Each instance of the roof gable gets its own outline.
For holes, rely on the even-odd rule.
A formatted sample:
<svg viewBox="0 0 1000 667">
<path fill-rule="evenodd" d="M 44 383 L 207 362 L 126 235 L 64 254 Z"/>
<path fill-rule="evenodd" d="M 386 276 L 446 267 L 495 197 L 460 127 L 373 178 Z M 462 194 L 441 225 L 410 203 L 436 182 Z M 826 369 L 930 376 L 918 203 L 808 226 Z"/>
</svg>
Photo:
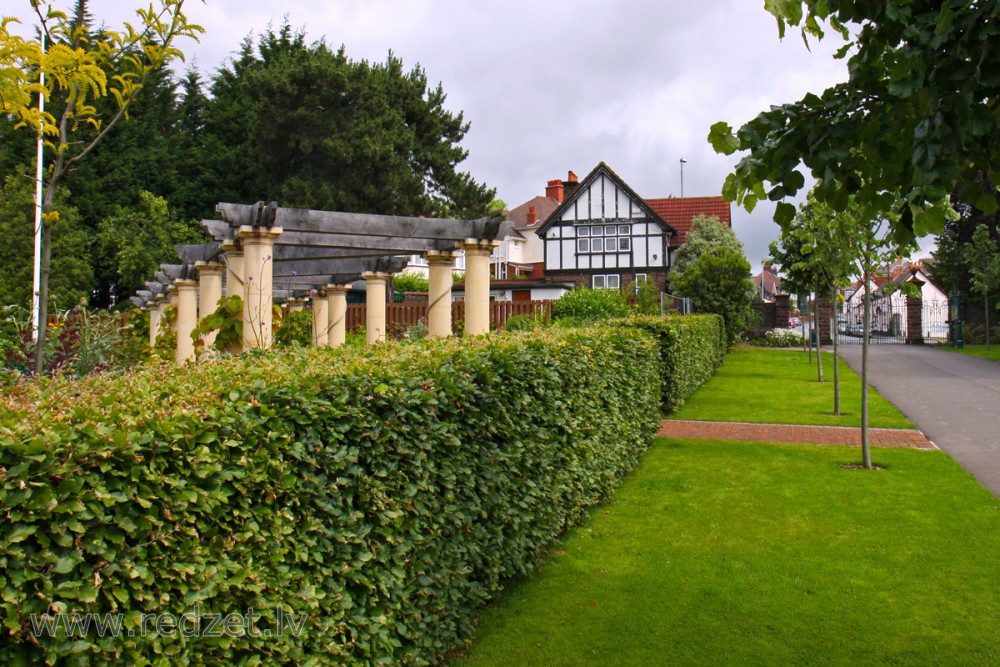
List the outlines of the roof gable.
<svg viewBox="0 0 1000 667">
<path fill-rule="evenodd" d="M 675 230 L 665 221 L 606 164 L 602 161 L 582 180 L 576 189 L 545 221 L 537 233 L 542 238 L 551 227 L 561 222 L 569 222 L 577 220 L 601 220 L 648 219 L 660 226 L 665 231 L 674 234 Z"/>
</svg>

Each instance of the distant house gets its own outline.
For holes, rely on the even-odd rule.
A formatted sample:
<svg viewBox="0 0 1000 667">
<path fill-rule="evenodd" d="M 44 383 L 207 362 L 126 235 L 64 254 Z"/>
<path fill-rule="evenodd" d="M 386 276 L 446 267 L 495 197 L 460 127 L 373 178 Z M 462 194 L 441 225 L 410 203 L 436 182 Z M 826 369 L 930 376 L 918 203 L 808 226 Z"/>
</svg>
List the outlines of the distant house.
<svg viewBox="0 0 1000 667">
<path fill-rule="evenodd" d="M 755 287 L 755 293 L 760 296 L 761 300 L 769 303 L 774 301 L 775 296 L 784 293 L 781 288 L 781 280 L 777 273 L 777 270 L 771 265 L 765 263 L 760 273 L 751 278 Z"/>
<path fill-rule="evenodd" d="M 612 289 L 649 280 L 654 281 L 660 290 L 665 291 L 673 254 L 684 242 L 693 220 L 697 215 L 716 216 L 723 223 L 731 226 L 730 205 L 721 197 L 643 199 L 605 163 L 601 162 L 580 182 L 572 171 L 566 181 L 549 181 L 547 196 L 559 204 L 535 232 L 543 244 L 543 268 L 545 279 L 596 288 Z"/>
</svg>

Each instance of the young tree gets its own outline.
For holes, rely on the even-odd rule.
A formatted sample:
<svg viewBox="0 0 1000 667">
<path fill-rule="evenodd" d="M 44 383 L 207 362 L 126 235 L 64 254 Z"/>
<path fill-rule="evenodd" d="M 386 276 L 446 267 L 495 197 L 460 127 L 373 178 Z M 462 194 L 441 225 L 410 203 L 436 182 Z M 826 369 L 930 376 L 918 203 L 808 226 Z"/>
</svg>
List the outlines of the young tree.
<svg viewBox="0 0 1000 667">
<path fill-rule="evenodd" d="M 971 272 L 973 290 L 983 295 L 984 302 L 984 315 L 986 334 L 986 347 L 988 351 L 991 347 L 990 328 L 990 293 L 1000 288 L 1000 257 L 997 253 L 997 244 L 986 225 L 980 225 L 974 232 L 971 243 L 967 244 L 967 255 Z"/>
<path fill-rule="evenodd" d="M 995 102 L 1000 94 L 1000 49 L 996 48 L 995 26 L 1000 22 L 1000 2 L 916 3 L 905 0 L 855 0 L 847 3 L 822 0 L 767 0 L 764 7 L 777 18 L 780 36 L 788 24 L 802 27 L 803 38 L 823 38 L 826 24 L 849 41 L 836 57 L 848 57 L 849 80 L 794 103 L 774 106 L 734 132 L 724 121 L 713 126 L 709 138 L 718 152 L 749 151 L 726 181 L 723 194 L 751 209 L 762 198 L 778 202 L 774 220 L 787 224 L 795 216 L 795 207 L 783 201 L 805 186 L 802 164 L 819 180 L 815 198 L 840 213 L 851 205 L 870 220 L 894 208 L 893 234 L 901 242 L 931 233 L 940 233 L 949 216 L 948 194 L 963 182 L 962 198 L 988 213 L 997 211 L 996 193 L 976 183 L 977 174 L 984 173 L 995 183 L 1000 177 L 1000 108 Z"/>
<path fill-rule="evenodd" d="M 34 113 L 27 108 L 32 100 L 16 96 L 8 113 L 33 132 L 43 131 L 54 157 L 49 165 L 43 201 L 41 284 L 38 296 L 40 323 L 37 339 L 36 374 L 42 373 L 49 291 L 52 256 L 52 226 L 60 217 L 55 205 L 55 194 L 67 174 L 91 152 L 125 116 L 129 107 L 151 75 L 175 58 L 184 57 L 174 42 L 183 37 L 197 38 L 202 29 L 188 22 L 182 11 L 184 0 L 159 0 L 159 4 L 135 10 L 140 22 L 135 26 L 127 23 L 121 31 L 99 30 L 95 35 L 88 23 L 88 0 L 77 0 L 72 17 L 57 10 L 47 0 L 31 0 L 48 46 L 44 51 L 40 43 L 31 41 L 26 49 L 0 32 L 0 52 L 4 52 L 8 43 L 22 54 L 12 60 L 12 66 L 25 72 L 21 80 L 29 80 L 38 69 L 46 75 L 44 95 L 58 102 L 59 117 Z M 103 118 L 94 103 L 109 95 L 115 98 L 117 109 L 110 118 Z M 109 80 L 105 69 L 114 69 L 117 73 Z"/>
</svg>

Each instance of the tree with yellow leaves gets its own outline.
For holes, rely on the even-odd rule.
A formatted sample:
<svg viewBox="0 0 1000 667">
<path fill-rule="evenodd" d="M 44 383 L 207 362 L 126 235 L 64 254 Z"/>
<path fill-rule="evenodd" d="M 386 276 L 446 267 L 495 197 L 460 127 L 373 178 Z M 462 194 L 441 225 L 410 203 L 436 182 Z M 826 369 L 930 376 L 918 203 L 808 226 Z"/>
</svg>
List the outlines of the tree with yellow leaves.
<svg viewBox="0 0 1000 667">
<path fill-rule="evenodd" d="M 121 30 L 93 29 L 87 20 L 88 0 L 77 0 L 72 15 L 57 10 L 49 0 L 29 0 L 39 22 L 41 40 L 25 39 L 10 32 L 12 19 L 3 19 L 0 25 L 0 111 L 18 127 L 43 134 L 47 148 L 54 156 L 47 170 L 42 205 L 42 252 L 40 289 L 37 295 L 40 311 L 35 364 L 36 375 L 42 372 L 48 296 L 48 278 L 51 264 L 52 224 L 59 217 L 54 205 L 55 190 L 65 177 L 127 114 L 130 105 L 153 73 L 184 54 L 175 44 L 184 37 L 196 39 L 203 29 L 189 22 L 183 12 L 184 0 L 160 0 L 136 11 L 138 23 L 125 23 Z M 103 117 L 94 102 L 108 96 L 115 98 L 116 110 L 110 117 Z M 59 109 L 58 118 L 34 106 L 34 95 L 39 93 Z M 38 74 L 44 74 L 44 85 L 38 81 Z"/>
</svg>

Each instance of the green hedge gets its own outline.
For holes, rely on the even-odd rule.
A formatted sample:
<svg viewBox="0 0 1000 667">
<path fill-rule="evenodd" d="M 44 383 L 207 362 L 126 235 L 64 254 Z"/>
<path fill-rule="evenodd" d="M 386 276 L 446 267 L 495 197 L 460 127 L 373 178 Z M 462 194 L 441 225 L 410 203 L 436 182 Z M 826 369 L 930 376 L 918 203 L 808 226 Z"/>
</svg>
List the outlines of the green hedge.
<svg viewBox="0 0 1000 667">
<path fill-rule="evenodd" d="M 305 350 L 251 354 L 179 370 L 168 365 L 125 375 L 23 385 L 0 403 L 0 508 L 5 526 L 0 537 L 0 664 L 408 664 L 429 663 L 470 635 L 474 613 L 508 578 L 530 572 L 547 546 L 634 467 L 650 443 L 658 422 L 657 344 L 651 337 L 620 328 L 596 328 L 481 339 L 384 346 L 368 352 Z M 306 621 L 301 635 L 221 637 L 142 636 L 143 614 L 202 612 L 204 633 L 214 613 L 256 613 L 255 630 L 273 630 L 278 607 L 295 622 Z M 58 613 L 120 613 L 133 636 L 33 637 L 30 617 Z"/>
<path fill-rule="evenodd" d="M 638 328 L 654 336 L 660 343 L 660 384 L 663 414 L 668 414 L 680 408 L 693 392 L 714 375 L 724 359 L 728 348 L 723 319 L 717 315 L 686 315 L 663 317 L 638 317 L 610 321 L 610 326 Z"/>
</svg>

